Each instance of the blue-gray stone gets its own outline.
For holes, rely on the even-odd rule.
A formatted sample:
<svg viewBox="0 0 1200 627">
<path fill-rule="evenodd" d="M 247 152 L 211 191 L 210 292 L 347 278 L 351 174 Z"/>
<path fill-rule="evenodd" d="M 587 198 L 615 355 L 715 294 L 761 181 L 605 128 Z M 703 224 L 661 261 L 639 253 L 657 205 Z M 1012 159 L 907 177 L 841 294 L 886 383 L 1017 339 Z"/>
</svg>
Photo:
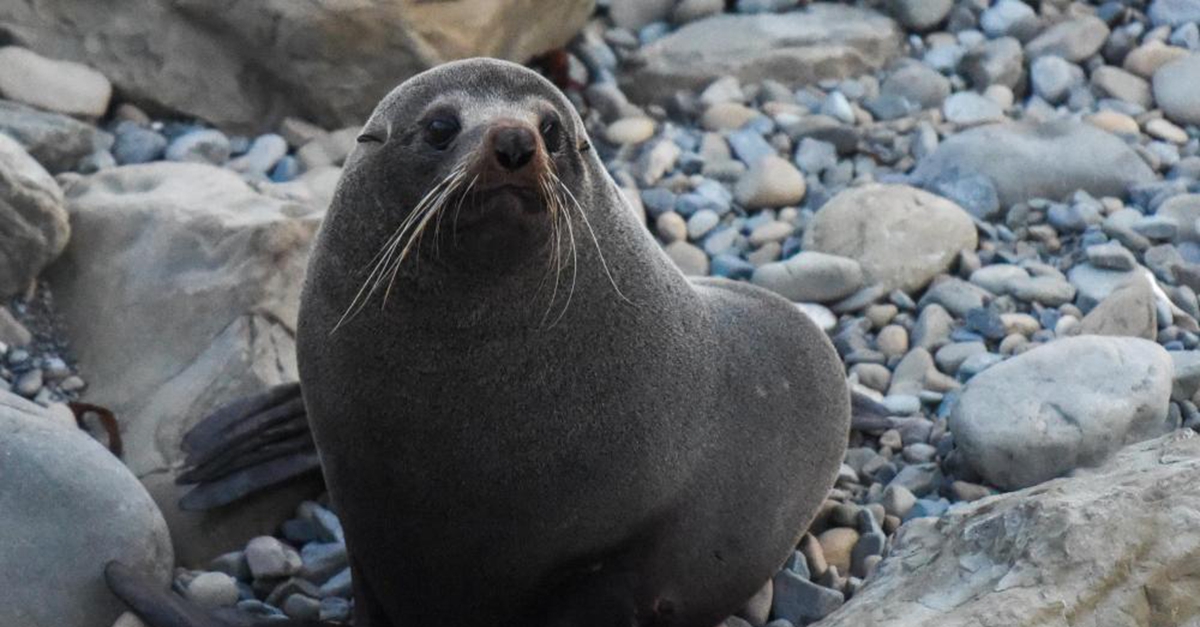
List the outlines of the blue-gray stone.
<svg viewBox="0 0 1200 627">
<path fill-rule="evenodd" d="M 325 582 L 320 588 L 320 593 L 322 598 L 332 596 L 349 597 L 351 593 L 352 587 L 351 572 L 350 568 L 345 568 Z"/>
<path fill-rule="evenodd" d="M 345 599 L 337 597 L 328 597 L 321 599 L 319 609 L 319 620 L 326 621 L 345 622 L 350 619 L 351 611 L 351 606 L 349 601 Z"/>
<path fill-rule="evenodd" d="M 774 590 L 771 615 L 776 618 L 786 620 L 796 624 L 805 624 L 825 617 L 840 607 L 845 601 L 844 596 L 841 592 L 820 586 L 788 570 L 781 570 L 773 579 Z"/>
<path fill-rule="evenodd" d="M 903 486 L 915 495 L 923 496 L 935 490 L 940 483 L 942 478 L 941 472 L 936 463 L 914 464 L 905 467 L 888 483 Z"/>
<path fill-rule="evenodd" d="M 818 174 L 829 168 L 836 166 L 837 162 L 837 154 L 836 147 L 831 143 L 806 137 L 801 139 L 795 152 L 794 159 L 795 164 L 805 173 Z"/>
<path fill-rule="evenodd" d="M 1071 233 L 1080 233 L 1086 230 L 1089 225 L 1100 224 L 1103 220 L 1101 213 L 1089 204 L 1053 204 L 1047 213 L 1047 219 L 1057 231 Z"/>
<path fill-rule="evenodd" d="M 166 159 L 172 161 L 206 163 L 216 165 L 222 165 L 229 159 L 231 152 L 229 139 L 222 132 L 212 129 L 203 129 L 188 132 L 174 139 L 167 147 L 165 153 Z"/>
<path fill-rule="evenodd" d="M 973 216 L 985 220 L 997 218 L 1001 208 L 998 194 L 990 178 L 979 173 L 962 173 L 956 168 L 950 168 L 924 184 L 925 189 L 955 202 Z"/>
<path fill-rule="evenodd" d="M 641 199 L 644 207 L 649 217 L 654 218 L 668 211 L 675 209 L 676 201 L 676 195 L 668 189 L 655 187 L 653 188 L 645 189 L 641 191 Z"/>
<path fill-rule="evenodd" d="M 993 353 L 979 353 L 970 356 L 960 365 L 957 375 L 960 380 L 966 381 L 990 367 L 1005 360 L 1003 356 Z"/>
<path fill-rule="evenodd" d="M 271 171 L 269 177 L 272 181 L 279 183 L 287 182 L 296 178 L 300 172 L 300 164 L 298 159 L 291 155 L 286 155 L 276 163 L 275 167 Z"/>
<path fill-rule="evenodd" d="M 738 256 L 726 253 L 712 257 L 710 268 L 711 275 L 721 277 L 738 280 L 749 280 L 755 269 L 754 265 Z"/>
<path fill-rule="evenodd" d="M 752 166 L 764 157 L 775 154 L 775 150 L 758 132 L 751 129 L 744 128 L 732 132 L 727 136 L 727 140 L 735 156 L 747 166 Z"/>
<path fill-rule="evenodd" d="M 799 551 L 794 551 L 785 563 L 784 568 L 793 572 L 805 579 L 811 579 L 811 574 L 807 560 L 803 553 Z"/>
<path fill-rule="evenodd" d="M 1196 22 L 1200 22 L 1200 0 L 1155 0 L 1151 3 L 1147 13 L 1154 25 L 1159 26 L 1166 25 L 1174 27 Z"/>
<path fill-rule="evenodd" d="M 662 21 L 658 21 L 647 25 L 638 31 L 638 39 L 643 46 L 647 45 L 669 34 L 671 29 L 669 24 Z"/>
<path fill-rule="evenodd" d="M 988 308 L 973 308 L 967 312 L 965 320 L 966 328 L 973 331 L 990 340 L 999 340 L 1004 338 L 1007 334 L 999 314 Z"/>
<path fill-rule="evenodd" d="M 151 162 L 162 158 L 168 144 L 168 140 L 160 134 L 131 121 L 124 121 L 117 125 L 115 131 L 115 140 L 112 151 L 114 157 L 119 165 L 125 165 Z"/>
</svg>

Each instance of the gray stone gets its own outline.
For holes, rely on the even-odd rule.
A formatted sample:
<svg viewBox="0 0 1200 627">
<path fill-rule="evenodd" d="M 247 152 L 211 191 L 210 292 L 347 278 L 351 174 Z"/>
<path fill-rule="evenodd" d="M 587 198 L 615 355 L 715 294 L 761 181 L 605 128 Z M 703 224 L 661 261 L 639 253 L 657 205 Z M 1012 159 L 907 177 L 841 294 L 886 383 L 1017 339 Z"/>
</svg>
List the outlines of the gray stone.
<svg viewBox="0 0 1200 627">
<path fill-rule="evenodd" d="M 274 537 L 268 536 L 260 536 L 248 541 L 245 550 L 245 557 L 253 577 L 257 579 L 287 577 L 300 572 L 303 564 L 299 554 L 293 549 Z"/>
<path fill-rule="evenodd" d="M 967 53 L 963 59 L 961 66 L 962 73 L 969 78 L 973 86 L 981 90 L 993 85 L 1002 85 L 1014 91 L 1023 84 L 1024 72 L 1023 66 L 1024 56 L 1020 42 L 1012 37 L 1003 37 L 989 41 Z"/>
<path fill-rule="evenodd" d="M 946 345 L 936 351 L 934 358 L 937 365 L 941 371 L 952 375 L 956 373 L 963 362 L 974 355 L 987 353 L 987 346 L 982 342 L 959 342 Z"/>
<path fill-rule="evenodd" d="M 1077 617 L 1089 624 L 1140 627 L 1187 624 L 1200 614 L 1200 602 L 1192 592 L 1189 556 L 1200 550 L 1200 437 L 1189 431 L 1178 432 L 1126 448 L 1102 467 L 1011 494 L 995 496 L 954 508 L 940 518 L 910 520 L 895 537 L 889 557 L 880 563 L 874 575 L 840 611 L 824 620 L 820 627 L 960 627 L 986 625 L 1068 625 L 1067 617 Z"/>
<path fill-rule="evenodd" d="M 1196 0 L 1154 0 L 1150 4 L 1148 15 L 1155 25 L 1180 26 L 1200 21 L 1200 3 Z"/>
<path fill-rule="evenodd" d="M 0 96 L 45 110 L 63 114 L 97 118 L 105 114 L 112 94 L 112 86 L 104 75 L 85 65 L 46 58 L 30 50 L 16 46 L 0 47 Z"/>
<path fill-rule="evenodd" d="M 944 116 L 949 121 L 964 126 L 971 126 L 1003 120 L 1004 116 L 1002 108 L 992 100 L 973 92 L 966 91 L 953 94 L 944 101 L 942 107 Z"/>
<path fill-rule="evenodd" d="M 17 141 L 0 132 L 0 261 L 0 298 L 6 298 L 23 293 L 42 270 L 58 257 L 67 244 L 70 232 L 61 189 L 49 173 L 28 154 Z"/>
<path fill-rule="evenodd" d="M 1135 104 L 1143 108 L 1152 108 L 1154 101 L 1149 83 L 1143 78 L 1119 68 L 1105 65 L 1093 70 L 1091 77 L 1091 85 L 1103 96 L 1107 96 Z"/>
<path fill-rule="evenodd" d="M 920 31 L 928 30 L 942 22 L 950 12 L 953 5 L 953 0 L 890 0 L 889 7 L 893 15 L 903 24 L 910 29 Z"/>
<path fill-rule="evenodd" d="M 830 143 L 806 137 L 799 142 L 794 158 L 795 164 L 805 173 L 818 175 L 824 171 L 837 165 L 837 151 L 835 146 Z"/>
<path fill-rule="evenodd" d="M 128 469 L 111 453 L 82 431 L 57 425 L 49 411 L 8 393 L 0 393 L 0 478 L 0 538 L 0 563 L 7 565 L 0 570 L 0 623 L 7 625 L 42 625 L 58 627 L 90 627 L 112 624 L 127 607 L 109 592 L 102 575 L 106 562 L 117 559 L 164 588 L 170 580 L 173 563 L 171 540 L 159 509 Z"/>
<path fill-rule="evenodd" d="M 950 81 L 938 72 L 921 63 L 906 63 L 889 74 L 880 87 L 880 95 L 903 98 L 922 109 L 939 107 L 951 92 Z"/>
<path fill-rule="evenodd" d="M 1134 269 L 1137 265 L 1136 258 L 1128 249 L 1116 242 L 1108 242 L 1108 243 L 1093 245 L 1086 248 L 1086 256 L 1089 263 L 1098 268 L 1125 271 Z"/>
<path fill-rule="evenodd" d="M 165 153 L 165 159 L 172 161 L 221 165 L 228 161 L 231 151 L 230 141 L 225 134 L 215 129 L 201 129 L 186 133 L 174 139 L 168 146 Z"/>
<path fill-rule="evenodd" d="M 5 134 L 17 140 L 34 159 L 53 175 L 76 168 L 84 158 L 111 143 L 112 137 L 90 125 L 60 114 L 45 112 L 14 102 L 0 100 L 0 134 Z"/>
<path fill-rule="evenodd" d="M 692 276 L 706 276 L 709 271 L 709 259 L 703 250 L 685 241 L 677 241 L 668 245 L 663 249 L 666 253 L 685 275 Z"/>
<path fill-rule="evenodd" d="M 1200 194 L 1179 194 L 1168 199 L 1159 206 L 1156 215 L 1161 217 L 1170 219 L 1178 225 L 1176 236 L 1177 241 L 1200 242 L 1200 232 L 1197 228 L 1197 220 L 1200 220 Z"/>
<path fill-rule="evenodd" d="M 880 69 L 900 53 L 903 35 L 900 28 L 890 19 L 868 10 L 828 3 L 816 3 L 804 10 L 780 14 L 725 14 L 690 23 L 642 48 L 632 57 L 620 82 L 625 92 L 636 101 L 665 101 L 679 90 L 699 90 L 721 76 L 736 76 L 743 84 L 771 79 L 792 87 L 821 80 L 857 76 Z"/>
<path fill-rule="evenodd" d="M 937 304 L 932 304 L 923 307 L 911 334 L 911 346 L 922 348 L 928 351 L 935 350 L 947 343 L 954 324 L 954 320 L 944 307 Z"/>
<path fill-rule="evenodd" d="M 1069 281 L 1077 288 L 1077 304 L 1083 312 L 1089 311 L 1115 290 L 1135 276 L 1138 271 L 1122 271 L 1101 269 L 1089 264 L 1080 264 L 1073 267 L 1068 274 Z"/>
<path fill-rule="evenodd" d="M 783 261 L 765 264 L 756 269 L 751 280 L 755 284 L 773 291 L 795 302 L 814 302 L 821 303 L 837 301 L 849 296 L 864 285 L 862 267 L 854 259 L 816 252 L 806 251 L 793 256 Z"/>
<path fill-rule="evenodd" d="M 949 425 L 965 461 L 990 483 L 1005 489 L 1017 489 L 1046 481 L 1079 467 L 1098 465 L 1123 445 L 1160 435 L 1167 429 L 1167 407 L 1171 392 L 1173 364 L 1167 352 L 1151 341 L 1122 337 L 1084 336 L 1057 340 L 1028 351 L 987 369 L 969 381 L 950 417 Z"/>
<path fill-rule="evenodd" d="M 789 570 L 781 570 L 773 579 L 774 587 L 772 617 L 801 625 L 826 617 L 844 604 L 843 593 L 816 584 Z"/>
<path fill-rule="evenodd" d="M 992 293 L 998 295 L 1010 294 L 1016 286 L 1030 278 L 1028 272 L 1018 265 L 1000 263 L 983 267 L 973 272 L 970 276 L 970 282 L 980 286 Z"/>
<path fill-rule="evenodd" d="M 216 572 L 206 572 L 198 575 L 185 585 L 185 597 L 201 608 L 209 608 L 230 607 L 236 604 L 239 599 L 239 593 L 236 580 L 224 573 Z"/>
<path fill-rule="evenodd" d="M 1048 28 L 1026 44 L 1025 50 L 1030 59 L 1048 55 L 1058 56 L 1072 62 L 1078 63 L 1090 57 L 1101 49 L 1110 32 L 1107 25 L 1097 17 L 1089 15 L 1082 15 L 1058 23 Z"/>
<path fill-rule="evenodd" d="M 948 170 L 956 169 L 964 173 L 978 173 L 990 177 L 997 191 L 1001 205 L 1007 207 L 1034 198 L 1063 199 L 1081 189 L 1096 197 L 1124 195 L 1129 186 L 1154 180 L 1154 173 L 1137 154 L 1120 139 L 1091 125 L 1067 120 L 1043 123 L 1019 123 L 990 125 L 956 134 L 943 141 L 934 153 L 919 163 L 912 176 L 919 183 L 936 180 Z"/>
<path fill-rule="evenodd" d="M 1030 78 L 1034 93 L 1041 97 L 1051 104 L 1059 104 L 1065 100 L 1072 89 L 1084 82 L 1084 72 L 1078 65 L 1065 60 L 1057 56 L 1049 55 L 1037 58 L 1030 64 Z M 1014 0 L 1015 4 L 1027 5 Z"/>
<path fill-rule="evenodd" d="M 786 159 L 771 154 L 764 156 L 754 163 L 738 182 L 735 188 L 734 196 L 738 203 L 749 209 L 775 208 L 798 204 L 803 198 L 806 192 L 806 185 L 803 175 Z"/>
<path fill-rule="evenodd" d="M 1072 301 L 1076 294 L 1076 288 L 1068 282 L 1060 278 L 1052 276 L 1038 276 L 1028 279 L 1014 282 L 1010 294 L 1024 301 L 1040 303 L 1047 306 L 1056 307 Z"/>
<path fill-rule="evenodd" d="M 1000 0 L 981 13 L 979 20 L 979 25 L 985 34 L 993 38 L 1012 36 L 1024 41 L 1034 35 L 1039 27 L 1039 22 L 1036 12 L 1027 4 L 1020 0 Z"/>
<path fill-rule="evenodd" d="M 919 302 L 919 306 L 924 307 L 930 304 L 939 304 L 956 317 L 961 318 L 965 317 L 970 310 L 983 307 L 991 297 L 989 293 L 975 285 L 954 277 L 947 277 L 937 281 L 927 290 Z"/>
<path fill-rule="evenodd" d="M 961 250 L 974 250 L 977 244 L 977 233 L 970 216 L 954 203 L 921 190 L 903 185 L 867 185 L 843 191 L 825 204 L 812 220 L 804 235 L 804 249 L 849 257 L 860 262 L 868 282 L 881 284 L 889 291 L 897 289 L 912 293 L 925 286 L 931 279 L 951 266 Z"/>
<path fill-rule="evenodd" d="M 1154 293 L 1149 281 L 1146 277 L 1135 274 L 1124 284 L 1113 291 L 1106 297 L 1081 320 L 1080 333 L 1087 335 L 1097 335 L 1138 337 L 1149 340 L 1156 340 L 1158 330 L 1157 307 Z"/>
<path fill-rule="evenodd" d="M 1200 54 L 1195 53 L 1165 64 L 1154 73 L 1153 84 L 1153 96 L 1167 117 L 1176 123 L 1200 125 L 1200 97 L 1197 97 L 1196 85 L 1200 85 Z"/>
</svg>

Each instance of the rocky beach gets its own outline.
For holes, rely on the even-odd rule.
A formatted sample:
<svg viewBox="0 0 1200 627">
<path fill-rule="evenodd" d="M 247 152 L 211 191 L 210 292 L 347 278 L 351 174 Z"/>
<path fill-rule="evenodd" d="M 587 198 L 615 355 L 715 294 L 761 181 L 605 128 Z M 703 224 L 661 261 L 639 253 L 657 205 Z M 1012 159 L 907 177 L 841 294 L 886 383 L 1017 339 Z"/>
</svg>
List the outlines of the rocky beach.
<svg viewBox="0 0 1200 627">
<path fill-rule="evenodd" d="M 595 148 L 633 209 L 682 273 L 751 282 L 787 298 L 826 331 L 843 362 L 854 401 L 849 447 L 833 490 L 787 564 L 724 627 L 1191 625 L 1200 619 L 1200 504 L 1200 223 L 1200 0 L 930 0 L 602 0 L 366 3 L 355 9 L 235 1 L 221 11 L 197 1 L 137 0 L 111 10 L 83 0 L 35 0 L 0 7 L 0 342 L 0 624 L 68 627 L 139 627 L 103 584 L 104 563 L 122 558 L 205 609 L 352 623 L 351 576 L 341 525 L 318 476 L 294 481 L 216 511 L 181 510 L 182 435 L 208 413 L 242 396 L 296 379 L 295 319 L 308 252 L 365 116 L 392 85 L 445 60 L 479 55 L 530 63 L 559 83 L 581 114 Z M 120 427 L 116 438 L 79 402 L 110 409 Z"/>
</svg>

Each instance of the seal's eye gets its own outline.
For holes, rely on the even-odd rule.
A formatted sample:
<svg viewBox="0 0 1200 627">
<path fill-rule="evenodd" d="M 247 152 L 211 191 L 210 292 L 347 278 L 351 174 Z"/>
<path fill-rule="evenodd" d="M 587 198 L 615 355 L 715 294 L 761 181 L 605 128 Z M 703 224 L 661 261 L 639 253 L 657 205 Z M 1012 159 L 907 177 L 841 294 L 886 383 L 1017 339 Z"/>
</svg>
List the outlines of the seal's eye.
<svg viewBox="0 0 1200 627">
<path fill-rule="evenodd" d="M 431 146 L 440 150 L 445 149 L 453 140 L 459 132 L 460 126 L 456 119 L 448 117 L 439 117 L 427 122 L 425 130 L 425 141 Z"/>
<path fill-rule="evenodd" d="M 540 130 L 544 142 L 547 148 L 551 151 L 557 150 L 560 146 L 562 133 L 560 124 L 557 119 L 549 118 L 541 123 Z"/>
</svg>

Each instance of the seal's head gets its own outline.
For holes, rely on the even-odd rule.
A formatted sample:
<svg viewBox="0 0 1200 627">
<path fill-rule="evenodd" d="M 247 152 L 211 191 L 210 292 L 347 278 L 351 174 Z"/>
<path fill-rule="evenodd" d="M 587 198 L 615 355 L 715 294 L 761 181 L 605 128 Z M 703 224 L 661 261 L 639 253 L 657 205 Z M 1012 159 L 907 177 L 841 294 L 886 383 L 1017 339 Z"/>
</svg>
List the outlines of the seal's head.
<svg viewBox="0 0 1200 627">
<path fill-rule="evenodd" d="M 580 121 L 572 106 L 552 84 L 523 66 L 497 60 L 473 59 L 444 65 L 407 80 L 382 100 L 358 137 L 359 145 L 349 160 L 334 208 L 374 206 L 373 216 L 355 216 L 376 233 L 390 233 L 383 250 L 394 249 L 389 263 L 395 264 L 412 255 L 435 258 L 445 266 L 478 272 L 497 269 L 551 245 L 579 202 L 570 190 L 579 189 L 590 147 Z"/>
</svg>

